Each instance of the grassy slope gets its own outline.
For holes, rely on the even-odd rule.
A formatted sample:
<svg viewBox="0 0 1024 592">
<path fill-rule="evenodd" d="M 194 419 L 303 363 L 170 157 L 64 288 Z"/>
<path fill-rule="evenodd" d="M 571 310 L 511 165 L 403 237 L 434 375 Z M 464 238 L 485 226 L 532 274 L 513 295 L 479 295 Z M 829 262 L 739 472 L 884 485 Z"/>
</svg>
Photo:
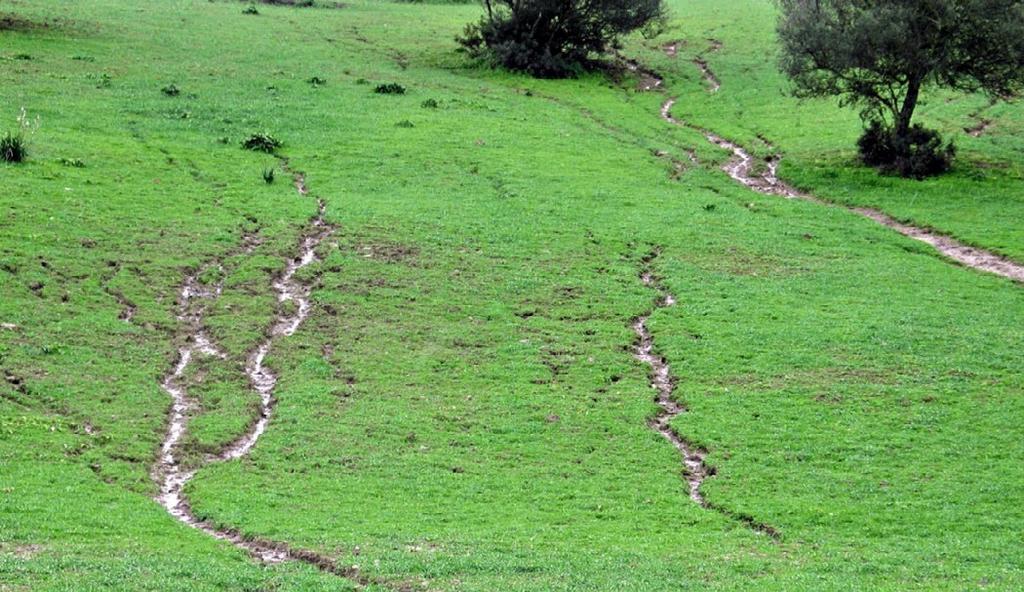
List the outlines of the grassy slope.
<svg viewBox="0 0 1024 592">
<path fill-rule="evenodd" d="M 30 34 L 2 32 L 7 54 L 30 53 L 34 60 L 3 61 L 3 105 L 25 105 L 44 119 L 31 164 L 0 168 L 5 216 L 0 231 L 4 264 L 0 318 L 21 328 L 0 334 L 0 368 L 24 378 L 31 395 L 11 394 L 28 407 L 0 400 L 0 582 L 37 589 L 313 589 L 338 583 L 297 566 L 257 567 L 236 552 L 174 523 L 150 499 L 146 471 L 160 436 L 166 399 L 157 382 L 174 357 L 172 299 L 185 270 L 230 251 L 243 228 L 261 227 L 265 242 L 252 262 L 228 260 L 228 290 L 209 324 L 234 358 L 205 374 L 195 446 L 215 446 L 241 427 L 249 404 L 236 365 L 269 317 L 267 281 L 312 209 L 283 182 L 267 187 L 258 176 L 271 160 L 239 151 L 235 141 L 258 128 L 277 134 L 340 228 L 323 264 L 314 315 L 295 338 L 280 342 L 271 361 L 281 376 L 277 416 L 250 460 L 204 469 L 190 491 L 198 511 L 214 520 L 331 552 L 391 580 L 457 590 L 872 589 L 1015 588 L 1024 583 L 1020 549 L 1021 445 L 1021 289 L 1005 281 L 952 266 L 924 247 L 843 212 L 750 194 L 716 171 L 691 169 L 677 182 L 651 150 L 697 148 L 704 160 L 722 159 L 697 136 L 657 120 L 658 96 L 626 92 L 598 78 L 544 83 L 464 67 L 448 41 L 476 8 L 370 3 L 332 11 L 262 8 L 259 17 L 243 16 L 235 3 L 92 1 L 61 7 L 59 28 Z M 650 319 L 658 347 L 670 359 L 691 412 L 677 420 L 680 431 L 708 447 L 720 474 L 704 485 L 709 500 L 776 525 L 785 538 L 779 546 L 686 499 L 674 450 L 643 424 L 653 411 L 643 367 L 631 360 L 629 318 L 649 309 L 654 295 L 636 279 L 639 257 L 661 246 L 657 266 L 681 302 Z M 722 110 L 730 78 L 775 74 L 730 69 L 722 50 L 722 97 L 706 98 L 681 55 L 669 83 L 735 138 L 759 129 Z M 814 143 L 781 123 L 769 133 L 788 154 L 786 174 L 815 176 Z M 125 326 L 104 284 L 139 304 L 138 323 Z M 402 82 L 411 90 L 406 96 L 378 96 L 359 80 Z M 677 25 L 698 40 L 705 17 L 682 12 Z M 57 16 L 52 6 L 17 6 L 20 14 Z M 184 90 L 179 98 L 164 97 L 158 90 L 172 81 Z M 61 167 L 59 157 L 84 159 L 85 169 Z M 979 141 L 978 154 L 1010 158 Z M 329 81 L 318 89 L 305 82 L 314 75 Z M 27 286 L 43 280 L 42 297 Z"/>
<path fill-rule="evenodd" d="M 936 229 L 1019 260 L 1024 260 L 1024 230 L 1018 222 L 1024 218 L 1024 165 L 1019 158 L 1024 145 L 1024 107 L 1019 103 L 989 106 L 986 98 L 932 90 L 926 93 L 915 119 L 955 140 L 961 152 L 953 173 L 925 182 L 881 177 L 856 163 L 855 142 L 862 128 L 855 109 L 839 109 L 833 100 L 798 101 L 788 96 L 788 86 L 776 65 L 777 47 L 774 41 L 775 8 L 769 0 L 738 0 L 726 3 L 709 0 L 669 1 L 677 16 L 670 29 L 659 41 L 683 39 L 686 43 L 675 60 L 668 59 L 652 44 L 642 53 L 668 77 L 674 94 L 681 95 L 674 114 L 756 149 L 767 150 L 757 135 L 770 139 L 785 157 L 780 173 L 784 178 L 825 198 L 848 204 L 877 207 L 900 219 Z M 720 92 L 709 97 L 691 58 L 702 54 L 723 84 Z M 994 121 L 988 132 L 976 139 L 963 130 L 975 125 L 981 117 Z M 720 51 L 709 53 L 709 38 L 723 42 Z"/>
</svg>

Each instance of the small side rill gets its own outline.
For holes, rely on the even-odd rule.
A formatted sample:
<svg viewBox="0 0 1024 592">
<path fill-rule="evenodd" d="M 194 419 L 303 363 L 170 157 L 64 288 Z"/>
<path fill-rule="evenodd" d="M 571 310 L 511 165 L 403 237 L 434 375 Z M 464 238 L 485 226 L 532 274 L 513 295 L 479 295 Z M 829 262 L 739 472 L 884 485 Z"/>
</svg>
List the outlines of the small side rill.
<svg viewBox="0 0 1024 592">
<path fill-rule="evenodd" d="M 180 465 L 180 444 L 187 430 L 189 419 L 197 410 L 197 402 L 188 395 L 186 371 L 197 355 L 224 356 L 204 329 L 203 316 L 208 304 L 220 295 L 221 285 L 204 286 L 197 280 L 206 270 L 220 267 L 220 263 L 211 263 L 185 278 L 180 294 L 178 319 L 183 323 L 184 345 L 179 348 L 177 361 L 160 384 L 172 399 L 169 424 L 151 475 L 160 489 L 156 499 L 174 518 L 215 538 L 229 542 L 263 562 L 272 563 L 296 561 L 311 565 L 323 571 L 348 579 L 361 588 L 370 583 L 355 566 L 342 566 L 330 557 L 311 551 L 295 548 L 283 542 L 245 536 L 235 529 L 215 525 L 196 516 L 185 494 L 185 487 L 201 467 L 244 457 L 249 454 L 268 427 L 275 405 L 274 392 L 278 377 L 263 363 L 277 339 L 292 336 L 311 312 L 310 287 L 296 280 L 296 272 L 317 260 L 316 249 L 335 229 L 324 220 L 325 204 L 318 200 L 318 213 L 311 221 L 300 242 L 297 255 L 288 259 L 284 271 L 272 283 L 279 304 L 293 303 L 291 307 L 280 307 L 263 341 L 257 345 L 246 361 L 245 370 L 253 390 L 259 397 L 259 415 L 248 430 L 218 454 L 207 456 L 196 467 L 185 468 Z M 251 253 L 258 243 L 251 235 L 242 242 L 241 253 Z M 294 174 L 296 189 L 300 195 L 307 195 L 305 181 L 301 174 Z"/>
<path fill-rule="evenodd" d="M 660 250 L 655 250 L 641 259 L 640 279 L 643 285 L 657 292 L 652 309 L 632 321 L 631 325 L 637 337 L 633 349 L 634 358 L 650 367 L 651 386 L 656 392 L 655 401 L 661 410 L 648 422 L 649 427 L 660 434 L 676 448 L 684 465 L 683 477 L 687 484 L 689 497 L 701 507 L 718 512 L 731 519 L 739 521 L 756 532 L 767 535 L 774 539 L 781 538 L 777 530 L 750 517 L 738 515 L 706 500 L 700 490 L 702 483 L 715 474 L 715 469 L 705 462 L 707 451 L 691 443 L 675 431 L 671 425 L 674 419 L 687 412 L 686 407 L 674 398 L 675 382 L 668 360 L 656 353 L 653 336 L 646 324 L 656 310 L 673 307 L 677 303 L 675 297 L 659 281 L 653 270 L 653 263 L 660 254 Z"/>
</svg>

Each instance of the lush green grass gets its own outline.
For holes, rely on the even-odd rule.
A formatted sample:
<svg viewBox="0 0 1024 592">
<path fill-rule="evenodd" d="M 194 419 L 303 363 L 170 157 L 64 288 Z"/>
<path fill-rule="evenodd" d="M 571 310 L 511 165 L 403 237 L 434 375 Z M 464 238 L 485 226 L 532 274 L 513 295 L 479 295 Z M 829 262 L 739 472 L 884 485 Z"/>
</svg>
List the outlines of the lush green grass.
<svg viewBox="0 0 1024 592">
<path fill-rule="evenodd" d="M 27 164 L 0 166 L 0 323 L 0 368 L 26 386 L 0 385 L 0 589 L 345 589 L 348 584 L 299 565 L 259 566 L 234 549 L 176 523 L 153 500 L 148 471 L 162 437 L 168 398 L 158 387 L 178 345 L 173 301 L 186 271 L 222 259 L 225 291 L 208 317 L 210 332 L 230 356 L 195 367 L 203 413 L 191 423 L 190 450 L 210 450 L 231 439 L 252 419 L 254 401 L 239 368 L 274 313 L 270 279 L 283 265 L 314 202 L 297 196 L 282 172 L 271 186 L 260 175 L 275 159 L 241 150 L 241 139 L 264 129 L 285 142 L 282 152 L 324 201 L 338 230 L 305 277 L 316 283 L 314 314 L 295 336 L 278 341 L 268 362 L 280 375 L 276 416 L 250 458 L 203 469 L 188 491 L 198 514 L 215 522 L 328 553 L 376 578 L 436 590 L 791 590 L 1020 588 L 1024 584 L 1021 360 L 1024 296 L 1017 284 L 952 265 L 924 246 L 843 211 L 750 193 L 713 167 L 688 169 L 677 181 L 653 151 L 696 149 L 707 164 L 725 159 L 698 135 L 659 120 L 660 94 L 639 94 L 596 75 L 573 81 L 536 81 L 472 67 L 453 51 L 452 37 L 479 12 L 476 7 L 356 2 L 340 10 L 260 6 L 256 17 L 234 2 L 90 0 L 76 3 L 22 3 L 4 9 L 50 27 L 3 32 L 1 99 L 11 124 L 20 105 L 42 118 Z M 668 34 L 630 46 L 666 74 L 669 93 L 683 95 L 677 114 L 746 142 L 762 132 L 787 153 L 783 173 L 825 197 L 875 205 L 1010 254 L 1024 253 L 1014 217 L 1020 203 L 1019 108 L 1004 108 L 991 136 L 966 141 L 957 173 L 928 183 L 876 178 L 851 164 L 856 119 L 823 103 L 797 105 L 774 91 L 783 85 L 770 64 L 770 10 L 767 2 L 679 2 Z M 681 433 L 707 447 L 718 474 L 702 488 L 713 503 L 771 524 L 783 534 L 778 543 L 687 499 L 678 454 L 645 423 L 656 410 L 644 367 L 632 359 L 630 319 L 651 309 L 655 295 L 638 281 L 639 259 L 658 246 L 656 267 L 681 303 L 653 314 L 649 325 L 691 411 L 675 422 Z M 709 35 L 725 43 L 709 60 L 724 83 L 720 95 L 706 95 L 688 58 Z M 925 120 L 955 127 L 974 98 L 926 109 Z M 691 40 L 674 62 L 650 48 L 673 37 Z M 241 234 L 257 229 L 264 240 L 251 257 L 236 254 Z M 120 322 L 116 290 L 139 307 L 133 323 Z M 374 94 L 383 81 L 404 84 L 406 95 Z M 174 83 L 182 94 L 169 98 L 159 89 Z M 977 173 L 981 161 L 1007 165 Z"/>
<path fill-rule="evenodd" d="M 1024 218 L 1024 164 L 1019 157 L 1024 147 L 1024 111 L 1020 102 L 990 106 L 985 96 L 956 94 L 934 89 L 927 91 L 915 119 L 956 142 L 960 156 L 952 173 L 926 182 L 880 176 L 856 162 L 855 142 L 862 127 L 855 109 L 839 109 L 833 100 L 798 101 L 788 96 L 789 86 L 775 64 L 778 50 L 774 40 L 774 4 L 763 0 L 738 0 L 726 3 L 709 0 L 689 0 L 672 3 L 678 17 L 663 37 L 634 48 L 668 77 L 670 93 L 681 95 L 673 114 L 765 153 L 769 150 L 758 137 L 768 138 L 785 158 L 780 173 L 788 180 L 823 197 L 843 203 L 879 208 L 899 219 L 934 228 L 973 244 L 1024 260 L 1024 229 L 1018 222 Z M 709 96 L 691 59 L 702 55 L 723 84 L 719 92 Z M 668 39 L 686 41 L 675 60 L 668 58 L 657 48 Z M 980 137 L 971 137 L 964 129 L 974 127 L 981 118 L 992 120 L 992 126 Z M 710 51 L 709 38 L 722 42 L 720 50 Z"/>
</svg>

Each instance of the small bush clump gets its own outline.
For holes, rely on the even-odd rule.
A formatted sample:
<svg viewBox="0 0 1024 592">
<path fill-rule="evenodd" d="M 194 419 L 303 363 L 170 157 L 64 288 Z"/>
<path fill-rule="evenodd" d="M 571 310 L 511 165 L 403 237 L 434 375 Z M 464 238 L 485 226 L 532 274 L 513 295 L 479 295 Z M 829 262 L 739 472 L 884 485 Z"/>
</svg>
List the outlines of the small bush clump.
<svg viewBox="0 0 1024 592">
<path fill-rule="evenodd" d="M 11 163 L 19 163 L 24 161 L 27 157 L 28 152 L 27 147 L 27 137 L 33 135 L 40 125 L 38 116 L 35 121 L 30 120 L 25 109 L 26 108 L 22 108 L 17 118 L 18 126 L 17 131 L 11 132 L 7 132 L 2 136 L 0 136 L 0 161 Z"/>
<path fill-rule="evenodd" d="M 393 83 L 386 83 L 378 85 L 374 90 L 375 93 L 380 94 L 397 94 L 401 95 L 406 93 L 406 88 L 400 84 L 391 82 Z"/>
<path fill-rule="evenodd" d="M 24 161 L 27 155 L 26 143 L 24 136 L 20 133 L 6 132 L 0 139 L 0 160 L 11 163 L 19 163 Z"/>
<path fill-rule="evenodd" d="M 242 14 L 249 15 L 258 15 L 260 14 L 255 4 L 250 4 L 245 8 L 243 9 Z"/>
<path fill-rule="evenodd" d="M 273 184 L 275 180 L 276 173 L 274 168 L 263 169 L 262 175 L 263 179 L 266 184 Z"/>
<path fill-rule="evenodd" d="M 432 98 L 424 100 L 421 104 L 421 107 L 426 108 L 435 109 L 439 107 L 438 101 Z"/>
<path fill-rule="evenodd" d="M 86 164 L 81 159 L 73 158 L 61 158 L 57 160 L 61 164 L 68 167 L 77 168 L 85 168 Z"/>
<path fill-rule="evenodd" d="M 407 120 L 403 120 L 395 124 L 396 127 L 405 128 L 412 128 L 416 126 L 411 121 Z"/>
<path fill-rule="evenodd" d="M 865 164 L 877 167 L 884 172 L 896 174 L 904 177 L 920 179 L 944 173 L 950 169 L 956 153 L 956 148 L 952 141 L 944 144 L 940 134 L 934 130 L 929 130 L 918 124 L 911 126 L 907 133 L 901 136 L 878 120 L 872 120 L 858 141 L 858 147 L 861 158 Z"/>
<path fill-rule="evenodd" d="M 242 147 L 248 150 L 271 153 L 282 146 L 282 142 L 271 135 L 267 133 L 255 133 L 246 138 L 242 143 Z"/>
<path fill-rule="evenodd" d="M 318 76 L 314 76 L 307 81 L 307 82 L 315 87 L 321 86 L 326 84 L 326 79 Z"/>
<path fill-rule="evenodd" d="M 180 90 L 175 84 L 171 84 L 160 89 L 162 93 L 167 96 L 172 97 L 178 96 L 180 94 Z"/>
</svg>

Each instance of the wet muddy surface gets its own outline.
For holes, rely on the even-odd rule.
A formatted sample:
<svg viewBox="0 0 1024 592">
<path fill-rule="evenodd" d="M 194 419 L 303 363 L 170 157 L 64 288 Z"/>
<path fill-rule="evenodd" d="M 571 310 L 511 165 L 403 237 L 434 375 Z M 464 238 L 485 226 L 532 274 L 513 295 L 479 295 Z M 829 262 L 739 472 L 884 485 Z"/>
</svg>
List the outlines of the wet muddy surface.
<svg viewBox="0 0 1024 592">
<path fill-rule="evenodd" d="M 652 71 L 646 68 L 634 60 L 621 58 L 625 68 L 638 76 L 637 90 L 642 91 L 649 91 L 659 89 L 663 83 L 663 79 Z"/>
<path fill-rule="evenodd" d="M 294 548 L 283 542 L 247 537 L 231 528 L 217 526 L 196 517 L 183 490 L 199 469 L 211 464 L 243 458 L 252 450 L 266 430 L 273 415 L 277 377 L 264 363 L 275 342 L 295 333 L 311 312 L 310 287 L 296 279 L 297 272 L 317 260 L 316 249 L 334 230 L 324 219 L 325 205 L 318 200 L 318 214 L 308 225 L 294 256 L 288 259 L 284 270 L 272 283 L 279 305 L 267 335 L 248 356 L 245 367 L 251 386 L 260 401 L 258 416 L 247 431 L 216 455 L 207 456 L 196 467 L 183 467 L 180 461 L 180 445 L 187 431 L 189 419 L 197 410 L 197 402 L 188 394 L 188 368 L 197 356 L 225 357 L 204 329 L 203 316 L 210 303 L 221 295 L 221 283 L 205 285 L 198 279 L 208 272 L 221 267 L 219 262 L 209 263 L 186 277 L 179 294 L 177 316 L 182 328 L 181 345 L 174 365 L 160 383 L 172 401 L 167 430 L 152 475 L 159 488 L 156 500 L 176 519 L 215 538 L 229 542 L 264 562 L 299 561 L 353 581 L 360 587 L 367 583 L 355 567 L 338 565 L 333 559 L 311 551 Z M 240 251 L 244 254 L 252 253 L 259 241 L 254 235 L 244 237 Z M 292 173 L 300 196 L 308 194 L 302 174 Z"/>
<path fill-rule="evenodd" d="M 642 283 L 657 293 L 652 310 L 633 320 L 632 327 L 637 336 L 633 349 L 634 357 L 651 368 L 650 374 L 651 386 L 656 392 L 655 401 L 660 408 L 656 416 L 650 420 L 649 426 L 659 433 L 678 450 L 685 468 L 683 476 L 688 486 L 690 498 L 702 506 L 707 506 L 699 490 L 701 483 L 711 472 L 704 462 L 706 452 L 692 445 L 682 438 L 671 426 L 672 420 L 687 411 L 674 397 L 675 383 L 668 361 L 656 353 L 654 347 L 654 339 L 646 324 L 655 310 L 674 306 L 676 302 L 675 297 L 659 284 L 651 268 L 651 264 L 657 256 L 656 252 L 644 258 L 640 276 Z"/>
<path fill-rule="evenodd" d="M 951 237 L 927 229 L 905 224 L 878 210 L 870 208 L 844 206 L 823 200 L 789 186 L 778 178 L 777 171 L 780 160 L 776 155 L 765 159 L 757 158 L 741 146 L 698 126 L 673 118 L 671 111 L 677 99 L 669 98 L 662 104 L 661 115 L 664 120 L 675 125 L 684 126 L 699 132 L 712 144 L 731 152 L 733 156 L 722 168 L 730 177 L 747 187 L 762 194 L 774 195 L 791 199 L 800 199 L 834 207 L 841 207 L 879 223 L 908 237 L 927 243 L 945 256 L 968 267 L 995 274 L 1020 282 L 1024 282 L 1024 265 L 992 252 L 964 244 Z"/>
<path fill-rule="evenodd" d="M 693 61 L 700 71 L 709 91 L 713 93 L 719 91 L 721 87 L 721 83 L 710 68 L 706 60 L 701 57 L 697 57 Z"/>
<path fill-rule="evenodd" d="M 730 519 L 739 522 L 758 533 L 767 535 L 774 539 L 781 539 L 778 530 L 748 516 L 740 515 L 706 500 L 700 490 L 701 484 L 715 473 L 715 469 L 705 462 L 707 451 L 689 442 L 670 425 L 674 419 L 687 412 L 686 407 L 675 398 L 676 382 L 668 360 L 656 352 L 654 338 L 647 325 L 648 321 L 655 311 L 675 306 L 677 302 L 673 294 L 660 283 L 653 269 L 654 262 L 660 253 L 656 249 L 642 259 L 639 277 L 643 285 L 655 291 L 656 295 L 651 309 L 633 320 L 631 325 L 637 337 L 633 347 L 633 354 L 636 359 L 650 367 L 649 375 L 651 388 L 655 390 L 655 401 L 660 409 L 648 423 L 649 427 L 663 436 L 678 451 L 684 468 L 682 476 L 686 483 L 690 499 L 705 509 L 717 512 Z"/>
<path fill-rule="evenodd" d="M 991 126 L 993 122 L 989 119 L 981 119 L 974 125 L 963 129 L 972 137 L 979 137 L 985 134 Z"/>
</svg>

